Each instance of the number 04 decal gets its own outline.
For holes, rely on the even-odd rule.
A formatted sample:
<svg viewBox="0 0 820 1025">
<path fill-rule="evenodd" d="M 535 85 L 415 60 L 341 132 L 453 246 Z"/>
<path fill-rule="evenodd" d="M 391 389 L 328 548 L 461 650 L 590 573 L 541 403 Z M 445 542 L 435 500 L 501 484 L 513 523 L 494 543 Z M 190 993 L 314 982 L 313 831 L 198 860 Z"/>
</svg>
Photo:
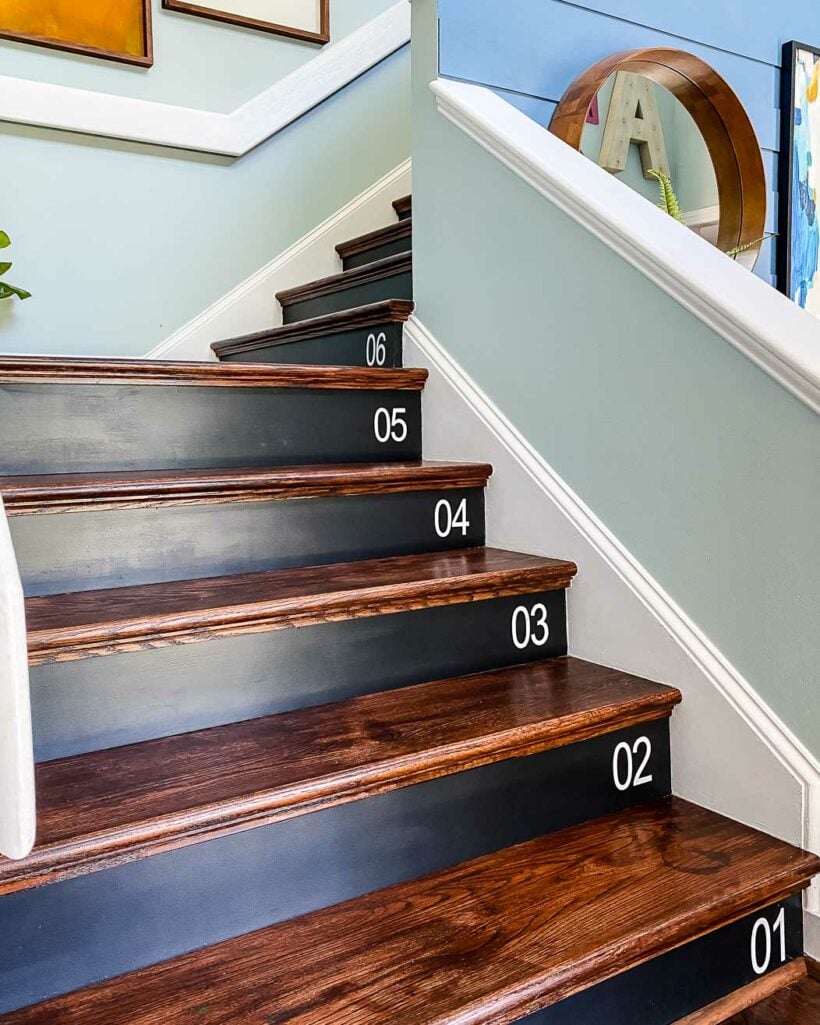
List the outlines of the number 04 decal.
<svg viewBox="0 0 820 1025">
<path fill-rule="evenodd" d="M 434 524 L 437 535 L 444 540 L 455 530 L 460 530 L 462 536 L 466 536 L 470 525 L 467 515 L 467 498 L 460 500 L 454 512 L 451 502 L 443 498 L 436 505 L 434 515 Z"/>
<path fill-rule="evenodd" d="M 612 764 L 613 778 L 616 787 L 619 791 L 624 792 L 632 788 L 648 784 L 653 781 L 653 775 L 646 772 L 652 753 L 651 741 L 646 736 L 642 736 L 632 743 L 622 742 L 617 745 L 614 751 Z"/>
<path fill-rule="evenodd" d="M 397 407 L 391 410 L 381 407 L 376 410 L 374 417 L 374 432 L 376 440 L 383 444 L 389 441 L 400 443 L 408 437 L 408 425 L 406 419 L 406 407 Z"/>
</svg>

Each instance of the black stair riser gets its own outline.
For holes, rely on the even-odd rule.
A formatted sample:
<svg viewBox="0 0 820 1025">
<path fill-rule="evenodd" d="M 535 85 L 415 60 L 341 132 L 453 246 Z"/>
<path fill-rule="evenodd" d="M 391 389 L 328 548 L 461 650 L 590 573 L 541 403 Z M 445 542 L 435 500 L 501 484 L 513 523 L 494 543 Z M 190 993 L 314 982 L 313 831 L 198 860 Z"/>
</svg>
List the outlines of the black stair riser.
<svg viewBox="0 0 820 1025">
<path fill-rule="evenodd" d="M 668 722 L 663 720 L 528 757 L 510 760 L 280 822 L 66 882 L 0 898 L 0 1012 L 116 975 L 452 865 L 670 793 Z M 613 752 L 619 743 L 632 745 L 642 736 L 653 744 L 652 782 L 622 793 L 612 779 Z"/>
<path fill-rule="evenodd" d="M 484 544 L 484 490 L 476 488 L 279 500 L 190 505 L 160 505 L 156 507 L 14 516 L 9 522 L 26 595 L 38 595 L 260 571 L 479 546 Z M 449 523 L 446 507 L 457 514 L 463 501 L 467 523 L 441 538 Z"/>
<path fill-rule="evenodd" d="M 420 393 L 416 391 L 346 390 L 146 386 L 44 385 L 9 385 L 0 390 L 0 422 L 3 426 L 0 473 L 9 475 L 130 470 L 379 461 L 420 459 L 421 452 Z M 388 440 L 378 441 L 373 423 L 379 409 L 404 409 L 408 436 L 401 442 L 392 441 L 382 422 L 379 432 Z"/>
<path fill-rule="evenodd" d="M 803 930 L 801 898 L 797 896 L 718 930 L 542 1011 L 520 1020 L 520 1025 L 670 1025 L 760 978 L 803 954 Z M 752 931 L 761 918 L 766 918 L 770 928 L 777 920 L 781 910 L 785 909 L 786 961 L 781 960 L 780 931 L 775 934 L 776 953 L 765 973 L 757 974 L 751 964 L 751 945 Z M 758 927 L 758 937 L 762 949 L 764 928 Z"/>
<path fill-rule="evenodd" d="M 403 324 L 393 322 L 282 344 L 273 344 L 265 348 L 260 348 L 221 357 L 222 362 L 251 362 L 290 365 L 295 364 L 395 368 L 403 366 Z"/>
<path fill-rule="evenodd" d="M 289 304 L 283 308 L 283 323 L 288 324 L 299 321 L 390 299 L 407 300 L 412 299 L 412 273 L 407 271 L 381 279 L 347 287 L 327 294 Z"/>
<path fill-rule="evenodd" d="M 343 269 L 348 270 L 367 265 L 376 261 L 400 254 L 410 252 L 412 248 L 412 236 L 405 237 L 377 245 L 371 248 L 347 257 L 343 259 Z"/>
<path fill-rule="evenodd" d="M 127 744 L 404 686 L 566 654 L 566 599 L 562 590 L 474 602 L 203 641 L 32 667 L 30 675 L 37 761 Z M 547 607 L 551 634 L 546 644 L 518 650 L 512 641 L 511 620 L 518 605 L 531 606 L 540 601 Z"/>
</svg>

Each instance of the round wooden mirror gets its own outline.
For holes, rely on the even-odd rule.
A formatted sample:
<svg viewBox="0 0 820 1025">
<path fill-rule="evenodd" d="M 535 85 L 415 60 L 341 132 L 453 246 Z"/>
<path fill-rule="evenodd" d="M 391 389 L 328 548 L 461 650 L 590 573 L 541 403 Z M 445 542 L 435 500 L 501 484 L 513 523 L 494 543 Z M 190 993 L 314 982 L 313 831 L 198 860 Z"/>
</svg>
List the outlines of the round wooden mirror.
<svg viewBox="0 0 820 1025">
<path fill-rule="evenodd" d="M 554 114 L 549 130 L 581 153 L 589 151 L 591 139 L 590 124 L 610 119 L 594 141 L 596 154 L 614 174 L 626 170 L 626 148 L 637 142 L 644 174 L 649 178 L 649 166 L 667 155 L 662 139 L 661 108 L 665 108 L 663 90 L 681 105 L 688 116 L 677 120 L 687 141 L 689 164 L 703 164 L 696 149 L 701 147 L 712 163 L 711 186 L 716 192 L 715 221 L 710 232 L 701 231 L 725 253 L 760 241 L 765 231 L 767 189 L 761 151 L 752 123 L 736 94 L 712 67 L 688 52 L 666 48 L 650 48 L 614 54 L 589 68 L 567 90 Z M 746 265 L 754 265 L 760 245 L 754 245 L 740 257 Z M 686 128 L 689 124 L 697 128 L 699 140 Z"/>
</svg>

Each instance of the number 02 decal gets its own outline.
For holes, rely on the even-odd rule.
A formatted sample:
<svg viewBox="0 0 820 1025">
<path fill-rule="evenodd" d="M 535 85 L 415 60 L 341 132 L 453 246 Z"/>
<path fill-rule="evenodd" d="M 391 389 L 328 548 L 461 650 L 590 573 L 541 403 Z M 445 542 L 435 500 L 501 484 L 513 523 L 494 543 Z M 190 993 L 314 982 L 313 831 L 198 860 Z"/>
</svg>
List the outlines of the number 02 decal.
<svg viewBox="0 0 820 1025">
<path fill-rule="evenodd" d="M 392 441 L 398 443 L 402 442 L 408 437 L 408 427 L 406 419 L 406 407 L 397 407 L 391 411 L 381 406 L 376 411 L 374 418 L 374 433 L 377 441 L 383 444 Z"/>
<path fill-rule="evenodd" d="M 772 926 L 766 917 L 759 918 L 754 924 L 751 936 L 751 964 L 756 975 L 763 975 L 772 966 L 775 936 L 779 933 L 779 963 L 784 964 L 787 959 L 785 908 L 781 908 Z"/>
<path fill-rule="evenodd" d="M 386 359 L 386 334 L 380 331 L 377 336 L 375 333 L 370 333 L 367 338 L 366 345 L 366 362 L 368 367 L 380 367 L 384 366 Z"/>
<path fill-rule="evenodd" d="M 632 743 L 622 742 L 617 745 L 614 751 L 612 764 L 613 778 L 616 787 L 619 791 L 624 792 L 632 788 L 648 784 L 653 781 L 653 775 L 646 772 L 652 753 L 651 741 L 646 736 L 642 736 Z"/>
<path fill-rule="evenodd" d="M 462 536 L 466 536 L 470 523 L 467 517 L 467 498 L 460 500 L 454 512 L 451 502 L 445 499 L 440 500 L 435 506 L 434 521 L 435 529 L 438 536 L 443 539 L 447 538 L 454 530 L 460 530 Z"/>
<path fill-rule="evenodd" d="M 543 603 L 536 603 L 532 607 L 520 606 L 516 607 L 512 615 L 511 628 L 513 643 L 518 650 L 523 650 L 532 645 L 540 647 L 546 644 L 550 636 L 547 609 Z"/>
</svg>

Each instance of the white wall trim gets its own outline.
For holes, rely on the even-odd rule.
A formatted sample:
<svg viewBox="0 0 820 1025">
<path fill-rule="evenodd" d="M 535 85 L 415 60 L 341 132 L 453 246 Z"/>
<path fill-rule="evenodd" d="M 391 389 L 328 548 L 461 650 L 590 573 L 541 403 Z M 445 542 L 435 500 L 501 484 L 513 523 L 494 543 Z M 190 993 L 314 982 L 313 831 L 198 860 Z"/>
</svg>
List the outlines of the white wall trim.
<svg viewBox="0 0 820 1025">
<path fill-rule="evenodd" d="M 388 224 L 396 218 L 391 202 L 411 192 L 411 162 L 409 158 L 226 294 L 147 353 L 145 358 L 211 360 L 216 358 L 209 346 L 213 342 L 278 326 L 282 321 L 281 308 L 275 299 L 275 292 L 339 272 L 343 267 L 334 245 Z"/>
<path fill-rule="evenodd" d="M 484 426 L 511 456 L 661 626 L 768 750 L 800 785 L 802 790 L 802 822 L 803 846 L 820 854 L 820 763 L 759 696 L 748 682 L 632 554 L 628 551 L 431 334 L 414 315 L 406 326 L 407 337 L 471 409 Z M 815 885 L 809 898 L 811 912 L 820 913 L 820 892 Z"/>
<path fill-rule="evenodd" d="M 548 200 L 588 230 L 812 409 L 820 413 L 820 322 L 771 287 L 636 194 L 485 87 L 439 79 L 430 84 L 442 114 Z"/>
<path fill-rule="evenodd" d="M 0 121 L 4 121 L 142 143 L 234 157 L 243 156 L 408 43 L 410 38 L 410 9 L 407 0 L 402 0 L 340 41 L 324 48 L 320 54 L 230 113 L 214 112 L 0 75 Z"/>
<path fill-rule="evenodd" d="M 34 767 L 26 633 L 23 589 L 3 503 L 0 496 L 0 854 L 13 858 L 24 858 L 34 846 L 36 822 Z"/>
</svg>

